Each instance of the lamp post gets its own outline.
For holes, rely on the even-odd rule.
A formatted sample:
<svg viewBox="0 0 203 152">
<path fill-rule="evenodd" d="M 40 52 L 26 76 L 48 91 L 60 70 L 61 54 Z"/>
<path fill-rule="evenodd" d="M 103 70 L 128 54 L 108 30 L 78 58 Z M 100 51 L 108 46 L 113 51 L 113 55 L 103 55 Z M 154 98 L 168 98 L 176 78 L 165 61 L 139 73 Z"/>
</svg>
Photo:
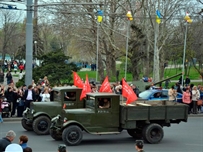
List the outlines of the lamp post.
<svg viewBox="0 0 203 152">
<path fill-rule="evenodd" d="M 183 88 L 184 85 L 184 79 L 185 65 L 185 58 L 186 50 L 187 36 L 188 27 L 188 23 L 192 23 L 191 17 L 190 19 L 188 12 L 187 14 L 186 12 L 186 15 L 184 19 L 186 22 L 185 36 L 184 40 L 184 44 L 183 57 L 182 73 L 182 83 L 181 84 Z"/>
<path fill-rule="evenodd" d="M 96 55 L 96 83 L 98 79 L 98 63 L 99 49 L 99 31 L 100 23 L 102 22 L 103 16 L 103 11 L 102 10 L 98 10 L 97 13 L 97 42 L 96 46 L 97 44 Z"/>
<path fill-rule="evenodd" d="M 32 70 L 33 54 L 33 29 L 32 12 L 33 12 L 32 7 L 33 0 L 27 0 L 27 11 L 26 28 L 26 58 L 25 75 L 25 83 L 27 86 L 31 84 L 32 82 Z"/>
<path fill-rule="evenodd" d="M 37 54 L 37 50 L 38 52 L 37 47 L 37 41 L 34 41 L 35 47 L 34 45 L 35 51 L 36 56 Z"/>
<path fill-rule="evenodd" d="M 99 45 L 99 23 L 97 23 L 97 42 L 96 46 L 97 44 L 96 55 L 96 83 L 98 79 L 98 59 Z"/>
<path fill-rule="evenodd" d="M 126 15 L 128 19 L 127 23 L 127 27 L 126 40 L 126 53 L 125 66 L 125 78 L 127 81 L 127 66 L 128 52 L 128 47 L 129 35 L 129 31 L 130 21 L 134 20 L 133 19 L 132 15 L 130 11 L 128 11 Z"/>
</svg>

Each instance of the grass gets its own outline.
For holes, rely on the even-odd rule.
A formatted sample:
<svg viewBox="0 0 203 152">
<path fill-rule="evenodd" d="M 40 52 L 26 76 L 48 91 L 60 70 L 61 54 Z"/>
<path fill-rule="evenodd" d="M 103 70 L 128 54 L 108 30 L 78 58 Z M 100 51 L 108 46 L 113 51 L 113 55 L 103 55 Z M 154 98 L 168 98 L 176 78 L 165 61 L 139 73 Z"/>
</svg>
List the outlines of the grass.
<svg viewBox="0 0 203 152">
<path fill-rule="evenodd" d="M 95 80 L 96 78 L 96 71 L 81 71 L 77 72 L 80 77 L 84 80 L 85 80 L 86 76 L 87 73 L 89 79 L 91 79 Z M 182 68 L 173 68 L 169 69 L 165 69 L 164 74 L 165 79 L 168 76 L 169 77 L 177 74 L 182 72 Z M 199 80 L 200 78 L 200 74 L 196 71 L 197 70 L 193 67 L 190 68 L 189 78 L 192 80 Z M 124 70 L 120 70 L 119 79 L 120 81 L 125 75 L 125 74 Z M 127 73 L 126 76 L 128 81 L 132 81 L 132 75 L 131 73 Z M 109 81 L 111 82 L 115 82 L 116 81 L 116 77 L 112 77 Z M 171 79 L 172 80 L 177 80 L 181 77 L 179 76 L 176 77 Z M 140 74 L 140 79 L 142 75 L 143 74 Z M 100 80 L 99 78 L 98 76 L 98 80 Z"/>
<path fill-rule="evenodd" d="M 165 69 L 164 74 L 165 78 L 168 76 L 169 77 L 182 72 L 182 67 L 181 69 L 179 68 L 173 69 L 175 68 L 171 69 L 173 68 L 169 69 Z M 193 67 L 190 68 L 189 78 L 192 80 L 199 80 L 200 78 L 200 74 L 196 71 L 197 70 Z M 176 80 L 180 78 L 178 77 L 174 78 L 171 80 Z"/>
<path fill-rule="evenodd" d="M 86 76 L 87 73 L 89 79 L 97 80 L 96 79 L 96 71 L 80 71 L 76 73 L 80 76 L 81 79 L 85 80 Z M 120 80 L 125 76 L 125 72 L 123 71 L 122 70 L 119 74 L 119 80 Z M 132 74 L 130 73 L 128 73 L 126 74 L 127 80 L 132 81 Z M 112 82 L 116 82 L 116 77 L 113 77 L 108 81 Z M 99 74 L 98 76 L 98 80 L 101 80 L 99 78 Z"/>
</svg>

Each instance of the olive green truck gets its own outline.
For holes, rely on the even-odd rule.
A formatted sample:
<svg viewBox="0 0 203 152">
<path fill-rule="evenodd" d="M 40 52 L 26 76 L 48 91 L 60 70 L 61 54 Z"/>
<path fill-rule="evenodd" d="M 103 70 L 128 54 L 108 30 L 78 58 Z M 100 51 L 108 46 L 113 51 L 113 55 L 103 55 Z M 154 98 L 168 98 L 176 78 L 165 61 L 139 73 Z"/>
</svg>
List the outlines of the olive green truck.
<svg viewBox="0 0 203 152">
<path fill-rule="evenodd" d="M 50 133 L 51 137 L 57 140 L 63 140 L 66 145 L 72 145 L 70 146 L 78 145 L 82 141 L 83 135 L 83 131 L 92 134 L 100 135 L 107 134 L 119 134 L 123 130 L 127 130 L 129 135 L 136 139 L 143 139 L 147 142 L 152 144 L 159 143 L 162 139 L 164 135 L 163 127 L 165 126 L 169 127 L 173 123 L 187 122 L 188 116 L 188 106 L 184 104 L 168 101 L 137 101 L 133 103 L 126 105 L 125 101 L 122 101 L 121 96 L 116 94 L 110 93 L 87 93 L 85 105 L 83 108 L 73 109 L 64 109 L 61 114 L 54 117 L 51 121 Z M 101 108 L 103 99 L 107 99 L 110 103 L 110 108 Z"/>
<path fill-rule="evenodd" d="M 80 95 L 82 91 L 82 89 L 75 87 L 68 86 L 66 87 L 57 87 L 53 88 L 53 101 L 49 102 L 32 102 L 29 109 L 28 107 L 23 113 L 23 117 L 21 121 L 22 126 L 25 130 L 29 131 L 33 130 L 36 134 L 41 135 L 49 134 L 49 130 L 51 123 L 51 119 L 56 115 L 61 113 L 63 108 L 68 109 L 74 109 L 81 108 L 85 107 L 84 100 L 80 101 Z"/>
</svg>

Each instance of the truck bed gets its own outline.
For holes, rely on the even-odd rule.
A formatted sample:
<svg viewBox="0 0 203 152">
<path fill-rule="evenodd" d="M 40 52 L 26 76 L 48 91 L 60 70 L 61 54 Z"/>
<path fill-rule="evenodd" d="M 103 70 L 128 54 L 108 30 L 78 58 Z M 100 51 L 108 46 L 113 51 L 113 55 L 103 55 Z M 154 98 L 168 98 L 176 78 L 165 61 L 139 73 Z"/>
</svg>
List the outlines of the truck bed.
<svg viewBox="0 0 203 152">
<path fill-rule="evenodd" d="M 187 122 L 188 114 L 188 107 L 187 105 L 175 102 L 167 101 L 138 101 L 131 104 L 126 105 L 125 103 L 121 103 L 120 106 L 121 113 L 120 120 L 122 127 L 127 128 L 131 127 L 133 128 L 135 127 L 137 123 L 141 122 L 142 123 L 159 122 L 164 124 L 177 123 L 181 122 L 182 121 Z"/>
</svg>

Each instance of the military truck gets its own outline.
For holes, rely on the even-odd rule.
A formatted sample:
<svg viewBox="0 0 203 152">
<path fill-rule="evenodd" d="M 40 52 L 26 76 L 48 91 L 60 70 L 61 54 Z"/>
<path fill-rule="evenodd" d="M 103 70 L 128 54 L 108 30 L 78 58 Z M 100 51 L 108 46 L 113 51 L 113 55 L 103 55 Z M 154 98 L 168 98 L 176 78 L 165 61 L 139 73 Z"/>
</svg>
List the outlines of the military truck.
<svg viewBox="0 0 203 152">
<path fill-rule="evenodd" d="M 63 108 L 67 109 L 71 109 L 84 108 L 84 101 L 80 101 L 80 95 L 82 91 L 82 89 L 75 87 L 67 86 L 69 87 L 57 87 L 53 88 L 53 98 L 54 100 L 50 102 L 32 102 L 29 109 L 28 107 L 23 113 L 23 117 L 21 121 L 22 126 L 25 130 L 30 131 L 34 130 L 35 134 L 42 135 L 49 134 L 49 130 L 51 123 L 51 118 L 52 118 L 58 114 L 60 114 Z"/>
<path fill-rule="evenodd" d="M 169 127 L 173 123 L 187 122 L 188 116 L 188 106 L 184 104 L 168 101 L 136 101 L 130 104 L 126 105 L 125 101 L 120 100 L 120 95 L 115 94 L 111 93 L 87 93 L 85 108 L 75 109 L 66 109 L 62 110 L 63 112 L 52 119 L 52 123 L 50 129 L 50 134 L 53 139 L 58 140 L 62 139 L 66 145 L 72 145 L 70 146 L 78 145 L 82 141 L 83 135 L 82 131 L 92 134 L 100 135 L 111 134 L 119 134 L 123 130 L 127 130 L 128 134 L 134 138 L 138 139 L 142 138 L 148 142 L 153 144 L 158 143 L 161 141 L 164 135 L 163 127 L 165 126 Z M 104 99 L 109 101 L 109 108 L 101 108 Z"/>
</svg>

